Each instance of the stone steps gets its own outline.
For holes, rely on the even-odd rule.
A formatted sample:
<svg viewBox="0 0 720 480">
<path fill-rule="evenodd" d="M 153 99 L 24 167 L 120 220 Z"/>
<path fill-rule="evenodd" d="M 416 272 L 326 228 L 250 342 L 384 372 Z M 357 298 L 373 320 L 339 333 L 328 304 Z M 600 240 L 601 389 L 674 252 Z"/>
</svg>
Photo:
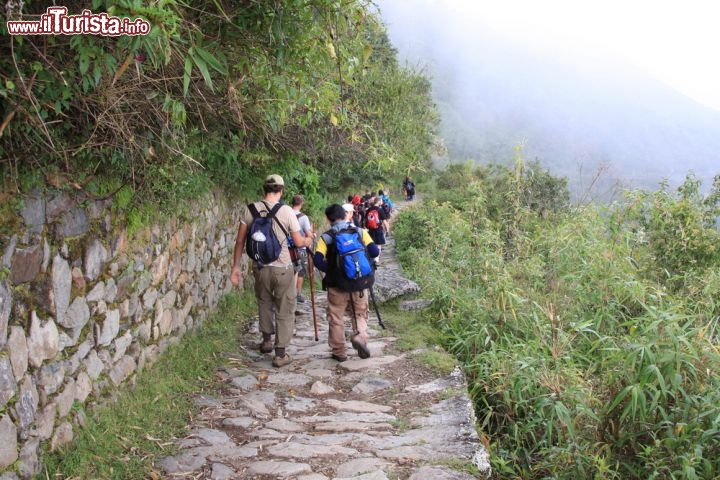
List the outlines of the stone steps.
<svg viewBox="0 0 720 480">
<path fill-rule="evenodd" d="M 293 363 L 279 369 L 271 366 L 271 354 L 261 355 L 256 348 L 259 336 L 256 323 L 235 352 L 226 353 L 229 366 L 216 373 L 224 385 L 222 395 L 212 398 L 197 394 L 196 401 L 203 410 L 188 427 L 187 437 L 177 440 L 179 454 L 161 459 L 158 466 L 163 472 L 163 478 L 223 479 L 370 480 L 408 479 L 417 480 L 437 479 L 458 480 L 489 477 L 490 471 L 487 455 L 475 430 L 475 420 L 464 377 L 458 369 L 449 376 L 440 378 L 417 364 L 408 353 L 398 351 L 390 331 L 381 331 L 372 308 L 369 329 L 371 358 L 360 359 L 348 343 L 349 359 L 341 364 L 330 358 L 325 317 L 326 292 L 318 291 L 316 300 L 319 340 L 315 342 L 310 299 L 298 308 L 294 338 L 288 350 Z M 384 299 L 418 290 L 417 286 L 402 277 L 390 237 L 389 244 L 383 251 L 377 282 Z M 451 466 L 474 464 L 483 473 L 477 477 Z"/>
</svg>

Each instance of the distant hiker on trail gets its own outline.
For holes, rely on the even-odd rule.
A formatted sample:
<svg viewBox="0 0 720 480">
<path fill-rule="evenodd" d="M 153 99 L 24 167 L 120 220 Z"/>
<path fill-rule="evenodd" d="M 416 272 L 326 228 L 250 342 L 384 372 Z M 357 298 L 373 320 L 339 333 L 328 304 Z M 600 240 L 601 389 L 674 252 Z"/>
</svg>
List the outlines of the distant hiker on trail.
<svg viewBox="0 0 720 480">
<path fill-rule="evenodd" d="M 342 205 L 342 206 L 345 211 L 345 221 L 355 224 L 353 219 L 355 211 L 355 206 L 350 203 L 346 203 Z"/>
<path fill-rule="evenodd" d="M 242 280 L 241 261 L 244 250 L 254 260 L 253 273 L 255 280 L 255 294 L 259 311 L 259 328 L 262 335 L 262 341 L 259 347 L 261 353 L 270 353 L 274 350 L 273 366 L 280 367 L 291 363 L 291 358 L 285 351 L 290 342 L 293 333 L 296 296 L 293 265 L 288 247 L 288 236 L 298 246 L 312 247 L 312 238 L 305 238 L 301 235 L 299 222 L 291 207 L 281 203 L 285 183 L 281 176 L 274 174 L 266 178 L 263 186 L 264 199 L 247 205 L 242 215 L 236 238 L 230 279 L 233 285 L 240 285 Z"/>
<path fill-rule="evenodd" d="M 353 216 L 353 222 L 356 226 L 361 227 L 364 222 L 365 211 L 362 199 L 359 195 L 354 195 L 351 200 L 350 204 L 354 205 L 355 210 Z"/>
<path fill-rule="evenodd" d="M 378 196 L 382 199 L 383 203 L 383 206 L 388 216 L 389 217 L 391 213 L 394 208 L 394 204 L 391 200 L 388 195 L 385 194 L 383 190 L 379 190 L 378 192 Z"/>
<path fill-rule="evenodd" d="M 385 233 L 389 231 L 389 227 L 388 218 L 382 206 L 382 199 L 379 197 L 375 197 L 374 202 L 368 209 L 365 216 L 366 220 L 366 224 L 365 225 L 373 241 L 379 248 L 381 250 L 382 246 L 386 244 Z M 379 258 L 375 258 L 376 265 L 379 265 Z"/>
<path fill-rule="evenodd" d="M 308 271 L 307 248 L 303 247 L 295 248 L 293 262 L 295 267 L 296 282 L 295 280 L 297 294 L 296 301 L 303 304 L 306 300 L 302 293 L 303 278 L 308 276 Z M 305 238 L 310 238 L 314 240 L 315 236 L 308 216 L 301 211 L 304 204 L 304 197 L 298 194 L 293 196 L 292 203 L 292 208 L 299 222 L 301 233 Z"/>
<path fill-rule="evenodd" d="M 407 201 L 412 201 L 414 197 L 415 193 L 415 185 L 410 176 L 406 176 L 403 182 L 403 189 L 405 193 Z"/>
<path fill-rule="evenodd" d="M 347 360 L 345 336 L 344 314 L 349 305 L 353 334 L 351 338 L 351 344 L 357 351 L 360 358 L 370 358 L 370 352 L 367 345 L 368 301 L 367 289 L 371 287 L 374 280 L 374 272 L 370 261 L 381 253 L 366 230 L 356 227 L 346 219 L 346 211 L 341 205 L 333 204 L 326 208 L 325 214 L 332 227 L 320 236 L 313 259 L 319 270 L 326 273 L 322 282 L 323 289 L 327 291 L 327 315 L 329 326 L 328 343 L 332 353 L 332 358 L 339 362 Z"/>
</svg>

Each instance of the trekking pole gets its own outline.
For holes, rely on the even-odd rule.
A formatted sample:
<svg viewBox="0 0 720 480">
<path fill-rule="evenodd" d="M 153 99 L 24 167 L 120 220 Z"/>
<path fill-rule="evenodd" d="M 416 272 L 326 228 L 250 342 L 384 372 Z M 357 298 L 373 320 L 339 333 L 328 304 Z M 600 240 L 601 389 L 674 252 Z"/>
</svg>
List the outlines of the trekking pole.
<svg viewBox="0 0 720 480">
<path fill-rule="evenodd" d="M 314 285 L 314 264 L 312 258 L 312 252 L 308 252 L 308 268 L 309 270 L 308 274 L 310 282 L 311 303 L 314 329 L 315 341 L 319 341 L 318 330 L 318 326 L 317 322 L 315 302 Z"/>
<path fill-rule="evenodd" d="M 377 315 L 379 324 L 382 329 L 386 329 L 386 327 L 384 324 L 380 315 L 379 309 L 375 298 L 374 292 L 371 285 L 371 287 L 367 290 L 369 290 L 372 301 L 373 304 Z"/>
</svg>

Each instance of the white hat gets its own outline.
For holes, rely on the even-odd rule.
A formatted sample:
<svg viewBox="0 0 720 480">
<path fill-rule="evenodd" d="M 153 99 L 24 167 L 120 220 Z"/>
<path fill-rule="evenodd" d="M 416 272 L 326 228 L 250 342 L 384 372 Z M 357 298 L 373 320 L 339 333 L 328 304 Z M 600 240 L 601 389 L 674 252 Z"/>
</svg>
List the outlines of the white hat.
<svg viewBox="0 0 720 480">
<path fill-rule="evenodd" d="M 283 178 L 279 175 L 275 174 L 270 174 L 272 175 L 267 176 L 265 180 L 265 184 L 268 185 L 279 185 L 284 186 L 284 182 Z"/>
<path fill-rule="evenodd" d="M 353 205 L 349 203 L 346 203 L 342 205 L 343 209 L 347 212 L 354 212 L 354 205 Z"/>
</svg>

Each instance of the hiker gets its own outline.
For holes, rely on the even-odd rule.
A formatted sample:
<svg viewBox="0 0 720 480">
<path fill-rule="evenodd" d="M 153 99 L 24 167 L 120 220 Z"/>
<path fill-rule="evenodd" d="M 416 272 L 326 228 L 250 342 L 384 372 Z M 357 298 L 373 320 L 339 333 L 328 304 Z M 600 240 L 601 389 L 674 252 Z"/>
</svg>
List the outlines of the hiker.
<svg viewBox="0 0 720 480">
<path fill-rule="evenodd" d="M 345 212 L 345 221 L 352 222 L 355 226 L 359 226 L 355 223 L 354 219 L 355 213 L 355 206 L 350 203 L 346 203 L 342 205 L 342 206 Z"/>
<path fill-rule="evenodd" d="M 362 216 L 362 220 L 360 224 L 361 227 L 367 228 L 367 216 L 369 209 L 373 206 L 374 202 L 374 197 L 370 197 L 370 198 L 362 202 L 361 206 Z"/>
<path fill-rule="evenodd" d="M 350 203 L 353 205 L 355 210 L 353 216 L 353 223 L 359 227 L 363 225 L 364 221 L 365 210 L 363 205 L 363 201 L 359 195 L 354 195 Z"/>
<path fill-rule="evenodd" d="M 295 259 L 293 260 L 295 272 L 295 280 L 297 295 L 295 300 L 299 303 L 305 303 L 306 300 L 302 293 L 303 280 L 308 274 L 307 248 L 304 247 L 294 248 Z M 298 194 L 293 196 L 292 203 L 292 208 L 300 226 L 301 233 L 305 239 L 309 237 L 314 240 L 315 236 L 308 216 L 301 211 L 304 204 L 304 197 Z"/>
<path fill-rule="evenodd" d="M 358 268 L 365 275 L 361 280 L 370 280 L 371 287 L 373 271 L 369 261 L 379 255 L 379 250 L 365 229 L 356 227 L 351 222 L 346 220 L 346 212 L 341 205 L 333 204 L 326 208 L 325 214 L 332 227 L 319 237 L 313 260 L 319 270 L 326 273 L 322 281 L 322 288 L 327 291 L 327 315 L 329 327 L 328 340 L 332 358 L 340 363 L 347 360 L 345 337 L 344 312 L 350 307 L 353 334 L 351 338 L 351 344 L 357 351 L 360 358 L 370 358 L 370 352 L 367 346 L 368 299 L 367 284 L 353 283 L 348 278 L 342 256 L 339 252 L 348 244 L 355 243 L 359 246 L 356 256 L 352 256 Z M 365 268 L 370 268 L 369 275 Z"/>
<path fill-rule="evenodd" d="M 385 194 L 383 190 L 379 190 L 378 192 L 378 196 L 383 200 L 383 206 L 386 211 L 386 212 L 389 217 L 391 213 L 394 208 L 394 204 L 391 200 L 388 195 Z"/>
<path fill-rule="evenodd" d="M 286 351 L 293 333 L 296 296 L 293 265 L 290 256 L 287 239 L 290 235 L 295 245 L 308 247 L 312 245 L 312 237 L 305 238 L 301 235 L 299 223 L 291 207 L 281 203 L 284 187 L 284 179 L 275 173 L 266 178 L 263 186 L 264 196 L 263 200 L 248 204 L 242 215 L 236 238 L 230 279 L 233 285 L 240 285 L 243 276 L 240 267 L 242 255 L 245 250 L 254 261 L 253 274 L 255 281 L 255 294 L 259 312 L 259 328 L 263 338 L 258 350 L 263 353 L 270 353 L 274 351 L 273 366 L 281 367 L 292 362 Z M 255 229 L 262 225 L 267 225 L 266 233 Z M 261 219 L 271 217 L 270 223 Z"/>
<path fill-rule="evenodd" d="M 392 213 L 394 209 L 394 205 L 390 198 L 385 194 L 383 190 L 379 190 L 378 195 L 382 200 L 382 204 L 381 206 L 387 218 L 388 226 L 390 225 L 390 221 L 392 217 Z M 390 235 L 389 229 L 385 231 L 386 235 Z"/>
<path fill-rule="evenodd" d="M 406 196 L 406 200 L 409 201 L 413 200 L 415 193 L 415 185 L 410 176 L 406 176 L 404 181 L 403 182 L 403 189 L 405 192 Z"/>
<path fill-rule="evenodd" d="M 379 197 L 375 197 L 374 204 L 369 207 L 365 215 L 366 227 L 373 241 L 381 251 L 382 246 L 386 244 L 385 233 L 390 231 L 387 215 L 382 207 L 382 199 Z M 379 266 L 379 257 L 375 259 L 375 264 Z"/>
</svg>

